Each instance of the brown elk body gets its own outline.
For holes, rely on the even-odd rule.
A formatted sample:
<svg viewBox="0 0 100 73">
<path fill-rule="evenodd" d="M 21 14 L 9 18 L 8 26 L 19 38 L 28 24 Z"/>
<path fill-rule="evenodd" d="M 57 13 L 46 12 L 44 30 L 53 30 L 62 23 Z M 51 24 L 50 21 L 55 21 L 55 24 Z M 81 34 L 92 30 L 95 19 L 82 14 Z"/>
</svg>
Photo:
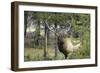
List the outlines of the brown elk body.
<svg viewBox="0 0 100 73">
<path fill-rule="evenodd" d="M 68 57 L 69 52 L 70 53 L 78 50 L 80 46 L 80 43 L 79 43 L 75 45 L 74 46 L 70 37 L 60 37 L 62 36 L 58 37 L 58 41 L 57 44 L 58 42 L 58 47 L 59 51 L 63 53 L 65 57 L 66 60 Z"/>
</svg>

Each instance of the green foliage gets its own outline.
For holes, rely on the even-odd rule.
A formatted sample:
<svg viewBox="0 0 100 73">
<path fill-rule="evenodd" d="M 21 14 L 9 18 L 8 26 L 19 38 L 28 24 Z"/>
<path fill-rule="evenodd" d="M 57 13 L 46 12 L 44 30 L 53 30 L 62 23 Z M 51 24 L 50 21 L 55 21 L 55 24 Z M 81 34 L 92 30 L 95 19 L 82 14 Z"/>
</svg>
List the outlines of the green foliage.
<svg viewBox="0 0 100 73">
<path fill-rule="evenodd" d="M 46 23 L 47 21 L 50 27 L 54 25 L 55 30 L 58 27 L 56 26 L 60 26 L 61 30 L 63 25 L 66 29 L 66 27 L 70 27 L 69 26 L 68 22 L 69 23 L 71 24 L 71 28 L 70 32 L 74 32 L 69 35 L 71 36 L 75 39 L 78 39 L 72 35 L 78 35 L 74 33 L 77 32 L 79 33 L 78 36 L 79 34 L 78 38 L 81 42 L 81 46 L 79 50 L 76 52 L 71 53 L 68 58 L 71 59 L 77 59 L 90 58 L 90 16 L 89 14 L 77 13 L 57 13 L 53 12 L 55 13 L 51 12 L 32 12 L 31 11 L 33 20 L 36 20 L 36 24 L 35 24 L 36 26 L 35 37 L 39 37 L 40 36 L 40 32 L 41 30 L 40 25 L 43 25 L 45 27 L 47 23 Z M 44 53 L 43 48 L 44 50 L 44 45 L 40 46 L 42 45 L 39 46 L 38 44 L 35 44 L 36 48 L 35 46 L 36 49 L 34 49 L 34 47 L 31 49 L 25 48 L 25 61 L 29 61 L 33 60 L 31 61 L 40 60 L 45 60 L 44 56 L 43 58 Z M 64 56 L 59 52 L 57 57 L 55 59 L 54 54 L 54 49 L 51 49 L 47 48 L 48 54 L 46 61 L 47 60 L 64 59 Z M 30 11 L 29 12 L 27 11 L 24 16 L 25 16 L 25 30 L 24 30 L 26 34 L 27 25 L 27 22 L 26 22 L 28 15 L 28 14 Z M 47 31 L 47 35 L 48 39 L 52 40 L 49 37 L 50 31 L 46 28 L 43 29 L 46 31 Z M 30 44 L 32 44 L 36 43 L 35 39 L 37 38 L 34 38 L 34 41 Z M 45 41 L 46 40 L 42 41 L 45 42 Z M 53 28 L 52 30 L 54 30 Z M 39 49 L 40 48 L 42 49 Z"/>
</svg>

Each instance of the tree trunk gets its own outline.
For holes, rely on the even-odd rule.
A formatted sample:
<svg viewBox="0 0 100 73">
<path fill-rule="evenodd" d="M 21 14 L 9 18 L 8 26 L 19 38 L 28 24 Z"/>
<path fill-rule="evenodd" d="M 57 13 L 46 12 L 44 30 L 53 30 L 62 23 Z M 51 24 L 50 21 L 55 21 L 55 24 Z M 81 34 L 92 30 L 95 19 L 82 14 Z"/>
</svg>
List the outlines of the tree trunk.
<svg viewBox="0 0 100 73">
<path fill-rule="evenodd" d="M 28 15 L 26 11 L 24 14 L 25 18 L 24 16 L 24 37 L 26 37 L 26 33 L 27 27 L 27 19 Z"/>
<path fill-rule="evenodd" d="M 58 49 L 57 42 L 57 38 L 56 33 L 55 34 L 55 58 L 56 58 L 58 54 L 57 53 Z M 57 28 L 56 30 L 57 27 L 57 24 L 55 22 L 55 32 L 56 32 L 57 32 Z"/>
<path fill-rule="evenodd" d="M 40 39 L 40 21 L 38 19 L 38 27 L 37 25 L 38 29 L 37 28 L 38 32 L 38 37 L 37 35 L 38 39 L 38 45 L 39 47 L 37 48 L 40 48 L 40 41 L 39 43 Z"/>
<path fill-rule="evenodd" d="M 44 51 L 44 57 L 46 60 L 47 56 L 47 25 L 45 23 L 45 42 L 44 46 L 45 44 Z"/>
</svg>

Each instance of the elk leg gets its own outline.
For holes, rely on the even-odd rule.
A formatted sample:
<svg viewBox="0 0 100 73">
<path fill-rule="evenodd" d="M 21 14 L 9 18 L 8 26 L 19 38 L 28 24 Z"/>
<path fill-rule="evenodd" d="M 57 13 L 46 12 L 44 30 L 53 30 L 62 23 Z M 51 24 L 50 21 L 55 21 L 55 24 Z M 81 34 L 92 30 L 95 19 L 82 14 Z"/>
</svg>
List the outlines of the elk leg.
<svg viewBox="0 0 100 73">
<path fill-rule="evenodd" d="M 65 57 L 66 60 L 68 58 L 68 54 L 66 54 Z"/>
</svg>

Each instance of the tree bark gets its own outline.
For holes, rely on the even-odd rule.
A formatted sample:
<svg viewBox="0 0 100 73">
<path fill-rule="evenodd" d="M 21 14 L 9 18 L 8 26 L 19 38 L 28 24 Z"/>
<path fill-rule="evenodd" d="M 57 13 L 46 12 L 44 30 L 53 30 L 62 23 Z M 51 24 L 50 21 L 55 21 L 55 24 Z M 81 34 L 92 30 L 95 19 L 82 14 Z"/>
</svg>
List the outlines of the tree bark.
<svg viewBox="0 0 100 73">
<path fill-rule="evenodd" d="M 57 37 L 56 33 L 55 34 L 55 58 L 56 58 L 58 54 L 57 53 L 58 49 L 57 42 Z M 55 24 L 55 32 L 58 32 L 57 31 L 56 27 L 57 29 L 57 26 L 56 21 Z"/>
<path fill-rule="evenodd" d="M 45 23 L 45 42 L 44 46 L 45 44 L 44 51 L 44 58 L 47 58 L 47 25 Z"/>
<path fill-rule="evenodd" d="M 27 27 L 27 19 L 28 15 L 26 11 L 24 14 L 25 18 L 24 16 L 24 37 L 26 37 L 26 33 Z"/>
</svg>

